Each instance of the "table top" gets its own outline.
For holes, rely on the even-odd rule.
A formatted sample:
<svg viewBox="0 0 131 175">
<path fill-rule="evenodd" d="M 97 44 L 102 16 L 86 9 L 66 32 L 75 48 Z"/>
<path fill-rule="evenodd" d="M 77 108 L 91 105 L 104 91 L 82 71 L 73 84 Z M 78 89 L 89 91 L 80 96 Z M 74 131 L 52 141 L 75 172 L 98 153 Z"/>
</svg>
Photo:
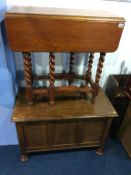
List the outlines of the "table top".
<svg viewBox="0 0 131 175">
<path fill-rule="evenodd" d="M 108 11 L 91 10 L 83 9 L 78 9 L 56 8 L 40 7 L 22 6 L 14 6 L 6 13 L 9 14 L 16 14 L 29 15 L 29 14 L 49 16 L 61 16 L 70 17 L 68 16 L 74 17 L 72 16 L 81 17 L 85 17 L 92 20 L 95 19 L 95 20 L 104 19 L 112 21 L 121 21 L 125 22 L 125 19 L 116 14 L 112 13 Z"/>
<path fill-rule="evenodd" d="M 14 7 L 6 13 L 5 18 L 6 29 L 9 43 L 11 48 L 13 51 L 28 52 L 112 52 L 116 50 L 118 46 L 125 23 L 125 19 L 106 11 L 97 11 L 78 9 L 70 9 L 54 8 L 32 7 Z"/>
<path fill-rule="evenodd" d="M 102 89 L 100 89 L 98 97 L 96 97 L 96 101 L 95 104 L 91 104 L 90 100 L 90 96 L 88 100 L 86 99 L 81 98 L 81 100 L 79 97 L 75 98 L 76 99 L 71 98 L 67 100 L 56 100 L 55 105 L 49 105 L 48 102 L 44 103 L 37 103 L 32 106 L 28 106 L 27 104 L 27 100 L 25 98 L 25 93 L 23 92 L 18 94 L 15 105 L 13 114 L 12 121 L 16 122 L 20 122 L 39 121 L 44 121 L 57 120 L 86 119 L 90 118 L 109 117 L 117 117 L 117 114 L 115 110 L 110 102 Z"/>
</svg>

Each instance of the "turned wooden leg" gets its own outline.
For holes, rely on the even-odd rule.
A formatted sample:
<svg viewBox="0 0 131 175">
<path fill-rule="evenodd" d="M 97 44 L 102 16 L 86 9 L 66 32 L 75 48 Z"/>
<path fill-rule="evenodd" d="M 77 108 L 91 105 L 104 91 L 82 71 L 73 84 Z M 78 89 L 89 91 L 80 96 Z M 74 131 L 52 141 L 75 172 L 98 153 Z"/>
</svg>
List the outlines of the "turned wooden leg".
<svg viewBox="0 0 131 175">
<path fill-rule="evenodd" d="M 87 73 L 87 76 L 91 78 L 92 72 L 92 66 L 94 57 L 94 53 L 92 51 L 89 55 L 88 66 L 87 71 L 86 75 Z"/>
<path fill-rule="evenodd" d="M 108 118 L 105 124 L 102 137 L 101 139 L 101 143 L 99 148 L 97 149 L 96 153 L 99 155 L 103 155 L 104 151 L 104 148 L 106 140 L 108 136 L 109 131 L 111 126 L 112 120 L 112 118 Z"/>
<path fill-rule="evenodd" d="M 24 135 L 23 130 L 22 123 L 16 123 L 16 126 L 18 138 L 20 150 L 21 156 L 20 155 L 20 160 L 23 162 L 27 161 L 29 158 L 29 157 L 26 152 L 26 147 Z"/>
<path fill-rule="evenodd" d="M 54 97 L 55 93 L 54 95 L 55 86 L 54 88 L 55 76 L 54 77 L 55 69 L 55 57 L 54 53 L 51 52 L 49 56 L 49 76 L 50 80 L 48 81 L 50 81 L 49 90 L 49 102 L 51 105 L 54 104 Z"/>
<path fill-rule="evenodd" d="M 106 53 L 102 52 L 101 51 L 99 60 L 96 73 L 95 82 L 93 86 L 93 90 L 91 102 L 94 103 L 95 102 L 95 98 L 98 94 L 99 88 L 99 83 L 101 76 L 103 65 L 105 58 Z"/>
<path fill-rule="evenodd" d="M 104 154 L 104 149 L 100 147 L 96 150 L 96 154 L 101 156 L 102 155 Z"/>
<path fill-rule="evenodd" d="M 90 82 L 92 74 L 92 66 L 94 57 L 94 53 L 92 52 L 89 53 L 88 63 L 86 75 L 87 76 L 86 81 L 86 85 L 87 87 L 89 82 Z M 88 93 L 87 94 L 88 96 Z"/>
<path fill-rule="evenodd" d="M 24 72 L 26 84 L 26 97 L 27 95 L 28 104 L 31 105 L 32 103 L 32 71 L 31 58 L 31 54 L 26 52 L 23 52 L 24 67 Z"/>
<path fill-rule="evenodd" d="M 69 74 L 72 74 L 73 73 L 74 59 L 74 53 L 72 51 L 70 54 L 70 59 L 69 70 Z M 71 85 L 73 81 L 73 79 L 69 79 L 68 81 L 69 85 Z"/>
<path fill-rule="evenodd" d="M 30 157 L 26 154 L 27 155 L 22 155 L 21 154 L 20 159 L 22 162 L 26 162 L 29 158 Z"/>
</svg>

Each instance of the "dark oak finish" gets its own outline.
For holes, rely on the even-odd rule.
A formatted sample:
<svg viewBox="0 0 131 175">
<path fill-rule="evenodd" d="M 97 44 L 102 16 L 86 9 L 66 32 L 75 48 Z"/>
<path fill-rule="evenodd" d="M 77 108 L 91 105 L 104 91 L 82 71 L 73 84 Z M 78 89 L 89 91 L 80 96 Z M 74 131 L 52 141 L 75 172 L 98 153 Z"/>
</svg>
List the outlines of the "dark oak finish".
<svg viewBox="0 0 131 175">
<path fill-rule="evenodd" d="M 24 131 L 22 125 L 19 123 L 18 122 L 16 126 L 18 137 L 19 143 L 21 154 L 21 161 L 23 161 L 23 162 L 28 160 L 28 156 L 27 156 L 25 148 L 26 146 L 25 140 L 23 139 L 25 139 L 24 136 Z"/>
<path fill-rule="evenodd" d="M 71 53 L 70 60 L 70 62 L 69 73 L 63 73 L 55 74 L 55 54 L 51 52 L 49 55 L 49 75 L 40 76 L 32 75 L 31 64 L 31 54 L 27 52 L 25 52 L 23 53 L 24 61 L 24 69 L 26 84 L 26 95 L 28 100 L 28 104 L 31 105 L 33 102 L 33 98 L 35 95 L 39 95 L 41 94 L 45 95 L 49 94 L 49 102 L 52 106 L 54 103 L 55 96 L 56 96 L 62 92 L 64 93 L 77 92 L 81 92 L 85 94 L 86 96 L 89 92 L 93 95 L 92 96 L 91 102 L 93 103 L 95 102 L 95 98 L 98 94 L 99 90 L 99 83 L 102 71 L 105 54 L 106 53 L 101 52 L 96 73 L 95 83 L 93 80 L 91 76 L 91 72 L 94 55 L 94 53 L 90 53 L 89 57 L 89 61 L 88 68 L 86 75 L 78 75 L 74 73 L 73 72 L 73 62 L 75 58 L 74 57 L 74 53 Z M 50 85 L 49 84 L 49 89 L 47 88 L 42 90 L 33 88 L 32 86 L 33 82 L 33 80 L 39 80 L 41 79 L 49 79 Z M 69 86 L 67 87 L 60 87 L 55 88 L 54 83 L 55 83 L 55 79 L 67 79 L 69 83 Z M 72 83 L 74 79 L 83 79 L 86 81 L 86 85 L 85 86 L 81 86 L 80 88 L 76 86 L 71 86 Z M 87 85 L 90 84 L 90 87 Z"/>
<path fill-rule="evenodd" d="M 109 132 L 110 127 L 112 122 L 112 118 L 109 118 L 106 122 L 106 123 L 104 127 L 103 134 L 101 138 L 101 144 L 96 153 L 99 155 L 103 155 L 104 147 L 106 140 L 107 136 Z"/>
<path fill-rule="evenodd" d="M 100 92 L 97 98 L 96 97 L 96 102 L 95 104 L 91 104 L 89 100 L 84 99 L 79 96 L 73 98 L 72 95 L 68 100 L 66 97 L 62 97 L 66 100 L 58 100 L 56 104 L 52 106 L 46 103 L 42 103 L 40 102 L 30 106 L 26 105 L 28 104 L 25 97 L 25 94 L 18 96 L 15 107 L 12 120 L 15 122 L 19 122 L 26 121 L 24 122 L 33 121 L 53 120 L 76 119 L 89 118 L 90 115 L 92 118 L 103 117 L 112 117 L 110 118 L 117 116 L 117 114 L 108 99 L 105 95 L 102 89 L 100 87 Z M 89 99 L 91 98 L 90 96 Z"/>
<path fill-rule="evenodd" d="M 112 52 L 117 49 L 124 26 L 125 22 L 124 18 L 102 11 L 92 11 L 80 9 L 61 9 L 55 8 L 21 7 L 14 7 L 9 11 L 7 12 L 5 18 L 5 22 L 9 43 L 13 51 L 17 51 L 24 52 L 24 68 L 27 91 L 28 104 L 32 104 L 34 97 L 39 94 L 49 95 L 49 103 L 54 104 L 55 97 L 58 93 L 65 92 L 63 93 L 71 92 L 74 88 L 74 92 L 81 92 L 85 93 L 85 97 L 89 92 L 93 95 L 92 96 L 91 102 L 94 103 L 99 90 L 99 81 L 101 76 L 104 59 L 106 52 Z M 32 85 L 34 78 L 31 72 L 31 67 L 30 52 L 42 52 L 46 51 L 50 52 L 49 57 L 49 80 L 50 82 L 49 89 L 37 90 L 33 89 Z M 72 82 L 76 77 L 80 79 L 80 76 L 74 74 L 73 71 L 74 56 L 74 52 L 90 52 L 89 59 L 87 74 L 85 79 L 86 83 L 85 87 L 81 86 L 80 89 L 71 87 Z M 71 52 L 70 57 L 69 73 L 64 75 L 56 76 L 55 73 L 55 54 L 52 52 L 66 52 L 64 51 Z M 95 83 L 91 76 L 91 72 L 94 54 L 94 52 L 100 52 L 100 57 L 96 74 Z M 69 87 L 55 88 L 55 78 L 68 79 Z M 90 91 L 88 85 L 91 86 Z M 43 80 L 45 77 L 43 75 Z"/>
<path fill-rule="evenodd" d="M 125 114 L 127 110 L 128 105 L 129 105 L 131 93 L 130 88 L 131 90 L 131 84 L 129 84 L 131 79 L 131 74 L 123 74 L 119 75 L 121 74 L 117 75 L 110 75 L 108 80 L 106 89 L 106 93 L 112 104 L 117 112 L 119 116 L 119 117 L 115 119 L 114 118 L 111 126 L 111 130 L 110 134 L 114 137 L 117 137 L 118 132 L 121 125 L 124 119 Z"/>
<path fill-rule="evenodd" d="M 128 74 L 126 81 L 124 89 L 124 92 L 129 99 L 131 100 L 131 73 L 129 76 Z"/>
<path fill-rule="evenodd" d="M 124 147 L 130 158 L 131 158 L 131 100 L 130 100 L 126 113 L 124 117 L 124 119 L 122 123 L 118 132 L 119 139 L 120 139 Z"/>
<path fill-rule="evenodd" d="M 54 90 L 55 92 L 54 85 L 55 79 L 54 75 L 55 71 L 55 57 L 54 53 L 51 52 L 49 56 L 49 76 L 50 80 L 49 78 L 50 83 L 49 90 L 49 98 L 50 102 L 49 100 L 50 104 L 54 104 Z"/>
<path fill-rule="evenodd" d="M 125 21 L 125 19 L 107 12 L 97 11 L 82 10 L 68 9 L 48 8 L 26 7 L 14 7 L 7 13 L 5 19 L 8 37 L 11 48 L 15 51 L 25 51 L 29 52 L 34 51 L 44 52 L 42 51 L 55 52 L 63 52 L 67 51 L 76 52 L 111 52 L 116 50 L 118 46 L 119 42 L 121 36 Z"/>
<path fill-rule="evenodd" d="M 131 158 L 131 74 L 124 74 L 122 75 L 111 75 L 109 78 L 107 85 L 106 92 L 111 102 L 118 113 L 119 117 L 120 118 L 113 119 L 112 125 L 111 128 L 111 135 L 114 136 L 118 136 L 118 137 L 121 141 L 124 147 L 130 158 Z"/>
<path fill-rule="evenodd" d="M 91 52 L 88 59 L 89 59 L 88 62 L 87 76 L 91 78 L 92 72 L 91 73 L 92 67 L 93 62 L 94 54 L 95 53 Z"/>
<path fill-rule="evenodd" d="M 29 53 L 25 53 L 24 51 L 23 55 L 24 65 L 24 70 L 26 85 L 26 94 L 28 101 L 29 106 L 31 103 L 32 105 L 32 97 L 33 99 L 32 94 L 32 71 L 31 58 L 31 54 Z"/>
<path fill-rule="evenodd" d="M 112 52 L 116 50 L 118 46 L 125 22 L 124 18 L 113 15 L 106 12 L 82 10 L 68 9 L 22 7 L 21 7 L 14 7 L 6 13 L 5 22 L 9 43 L 13 51 L 18 51 L 23 52 L 24 64 L 24 69 L 26 84 L 26 94 L 28 99 L 28 103 L 25 99 L 25 93 L 20 92 L 17 98 L 13 116 L 12 119 L 16 124 L 19 141 L 21 152 L 21 160 L 26 162 L 29 153 L 43 151 L 65 149 L 87 147 L 98 147 L 97 153 L 102 154 L 109 129 L 111 124 L 112 118 L 117 117 L 117 114 L 102 90 L 98 94 L 99 86 L 99 81 L 101 76 L 104 59 L 106 52 Z M 45 51 L 49 52 L 49 75 L 37 76 L 32 74 L 31 56 L 31 52 L 45 52 Z M 86 75 L 77 75 L 73 72 L 74 52 L 89 52 L 89 62 Z M 64 52 L 66 51 L 71 53 L 70 58 L 69 73 L 55 74 L 55 52 Z M 92 80 L 91 71 L 93 62 L 94 52 L 101 52 L 96 74 L 95 81 Z M 33 80 L 45 79 L 50 81 L 49 88 L 38 89 L 33 87 Z M 69 87 L 54 87 L 55 79 L 66 79 L 69 83 Z M 71 85 L 74 79 L 82 79 L 86 81 L 86 85 L 78 87 Z M 38 95 L 41 97 L 41 101 L 43 102 L 42 95 L 49 96 L 49 104 L 55 104 L 51 106 L 46 103 L 36 102 Z M 93 102 L 95 101 L 95 104 L 91 104 L 85 97 Z M 58 98 L 57 103 L 54 103 L 54 98 Z M 89 91 L 92 96 L 87 96 Z M 32 106 L 27 105 L 32 103 Z M 98 96 L 96 100 L 94 98 Z"/>
<path fill-rule="evenodd" d="M 91 100 L 93 104 L 95 102 L 95 98 L 98 94 L 99 88 L 99 83 L 101 76 L 103 66 L 105 55 L 105 54 L 106 53 L 102 52 L 101 51 L 99 60 L 96 73 L 95 82 L 93 85 L 93 91 L 92 96 L 92 100 Z"/>
<path fill-rule="evenodd" d="M 74 61 L 75 60 L 74 53 L 72 51 L 70 54 L 70 58 L 69 71 L 69 75 L 70 79 L 68 80 L 69 84 L 69 86 L 72 84 L 73 80 L 73 75 L 72 77 L 73 73 Z"/>
<path fill-rule="evenodd" d="M 75 99 L 71 98 L 67 100 L 58 100 L 57 103 L 52 106 L 46 103 L 38 103 L 32 106 L 28 106 L 25 97 L 24 93 L 20 92 L 17 98 L 15 107 L 12 119 L 16 124 L 19 141 L 21 152 L 21 160 L 23 161 L 27 159 L 29 153 L 36 152 L 67 149 L 87 147 L 94 147 L 99 148 L 97 152 L 99 154 L 103 152 L 104 146 L 108 133 L 111 124 L 112 118 L 117 117 L 117 114 L 102 90 L 100 88 L 100 92 L 97 99 L 95 104 L 92 104 L 88 101 L 84 99 L 79 96 Z"/>
</svg>

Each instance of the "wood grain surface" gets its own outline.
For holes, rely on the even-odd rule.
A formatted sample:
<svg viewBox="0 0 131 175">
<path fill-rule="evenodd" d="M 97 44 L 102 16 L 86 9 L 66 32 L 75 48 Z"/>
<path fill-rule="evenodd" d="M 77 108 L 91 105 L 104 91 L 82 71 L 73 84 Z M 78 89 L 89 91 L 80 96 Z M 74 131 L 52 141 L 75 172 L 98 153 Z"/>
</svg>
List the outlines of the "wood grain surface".
<svg viewBox="0 0 131 175">
<path fill-rule="evenodd" d="M 16 102 L 12 119 L 12 121 L 16 122 L 29 121 L 39 121 L 56 120 L 81 119 L 90 118 L 97 117 L 95 118 L 104 117 L 117 117 L 117 114 L 115 110 L 104 93 L 102 89 L 101 88 L 98 96 L 97 96 L 95 104 L 91 104 L 89 99 L 82 99 L 84 98 L 79 99 L 79 97 L 78 97 L 74 99 L 71 98 L 67 100 L 57 100 L 57 102 L 52 106 L 51 106 L 47 103 L 43 103 L 41 102 L 37 103 L 32 106 L 28 106 L 28 104 L 24 93 L 18 95 Z"/>
<path fill-rule="evenodd" d="M 13 51 L 20 51 L 29 52 L 34 51 L 38 52 L 43 51 L 57 52 L 61 51 L 66 52 L 64 51 L 79 52 L 111 52 L 116 50 L 118 46 L 124 26 L 125 20 L 124 18 L 111 14 L 107 12 L 94 11 L 70 9 L 58 9 L 46 8 L 18 7 L 14 7 L 13 9 L 6 13 L 5 20 L 6 28 L 9 42 L 11 47 Z"/>
<path fill-rule="evenodd" d="M 112 120 L 112 118 L 117 117 L 117 114 L 107 98 L 101 88 L 100 92 L 95 104 L 92 104 L 87 100 L 81 98 L 64 100 L 57 101 L 57 103 L 52 106 L 46 103 L 38 103 L 33 106 L 28 106 L 25 97 L 24 93 L 19 93 L 16 102 L 13 116 L 12 120 L 16 123 L 17 132 L 20 146 L 21 156 L 21 161 L 25 161 L 28 160 L 28 156 L 30 153 L 37 152 L 58 150 L 69 149 L 82 148 L 93 147 L 98 148 L 97 154 L 102 155 L 104 150 L 104 146 L 106 141 Z"/>
</svg>

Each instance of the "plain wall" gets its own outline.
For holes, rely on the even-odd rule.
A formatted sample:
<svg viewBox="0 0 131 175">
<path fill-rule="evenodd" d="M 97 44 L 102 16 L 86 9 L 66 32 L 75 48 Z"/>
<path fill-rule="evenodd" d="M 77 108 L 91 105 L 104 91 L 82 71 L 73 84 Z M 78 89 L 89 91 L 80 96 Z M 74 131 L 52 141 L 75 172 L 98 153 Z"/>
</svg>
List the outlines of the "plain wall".
<svg viewBox="0 0 131 175">
<path fill-rule="evenodd" d="M 15 63 L 13 58 L 13 54 L 9 49 L 6 37 L 4 27 L 4 20 L 3 22 L 4 15 L 6 11 L 6 4 L 5 0 L 0 0 L 0 145 L 16 144 L 17 142 L 16 132 L 14 123 L 11 123 L 11 118 L 13 110 L 14 104 L 15 96 L 17 89 L 17 87 L 15 81 L 15 75 L 16 77 L 15 68 Z"/>
</svg>

